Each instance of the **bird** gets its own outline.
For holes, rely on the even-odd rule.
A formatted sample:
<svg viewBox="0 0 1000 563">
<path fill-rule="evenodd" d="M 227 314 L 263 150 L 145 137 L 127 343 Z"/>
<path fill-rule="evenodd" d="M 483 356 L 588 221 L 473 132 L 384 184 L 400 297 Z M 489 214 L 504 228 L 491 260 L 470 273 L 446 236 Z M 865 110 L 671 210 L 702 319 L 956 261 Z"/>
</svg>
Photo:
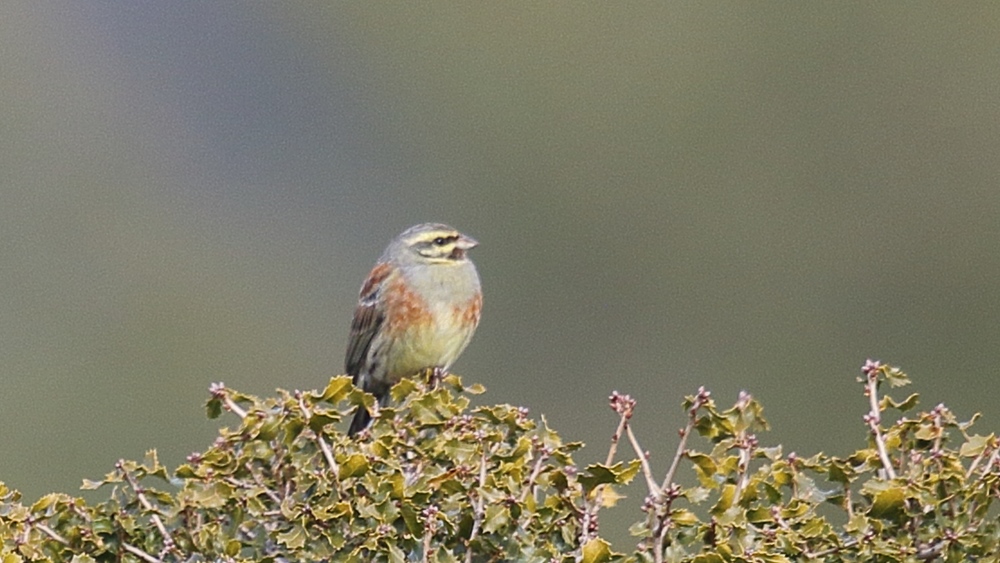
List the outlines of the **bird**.
<svg viewBox="0 0 1000 563">
<path fill-rule="evenodd" d="M 438 375 L 445 373 L 468 345 L 479 323 L 482 304 L 480 280 L 475 266 L 468 256 L 468 251 L 479 244 L 476 240 L 447 225 L 439 223 L 423 223 L 408 228 L 390 242 L 362 285 L 351 325 L 344 366 L 355 386 L 376 397 L 380 407 L 389 402 L 389 389 L 403 378 L 413 376 L 431 369 Z M 364 406 L 359 406 L 349 427 L 348 436 L 355 436 L 369 426 L 373 417 Z"/>
</svg>

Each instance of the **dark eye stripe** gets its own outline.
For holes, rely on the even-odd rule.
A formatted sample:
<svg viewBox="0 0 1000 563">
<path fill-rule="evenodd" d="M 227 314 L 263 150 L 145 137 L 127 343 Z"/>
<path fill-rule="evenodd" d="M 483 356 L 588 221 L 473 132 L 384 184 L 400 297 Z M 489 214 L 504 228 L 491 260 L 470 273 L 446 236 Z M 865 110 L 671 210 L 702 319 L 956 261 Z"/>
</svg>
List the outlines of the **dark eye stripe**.
<svg viewBox="0 0 1000 563">
<path fill-rule="evenodd" d="M 450 243 L 457 241 L 458 237 L 454 235 L 444 237 L 437 237 L 433 239 L 433 243 L 438 246 L 443 246 Z"/>
</svg>

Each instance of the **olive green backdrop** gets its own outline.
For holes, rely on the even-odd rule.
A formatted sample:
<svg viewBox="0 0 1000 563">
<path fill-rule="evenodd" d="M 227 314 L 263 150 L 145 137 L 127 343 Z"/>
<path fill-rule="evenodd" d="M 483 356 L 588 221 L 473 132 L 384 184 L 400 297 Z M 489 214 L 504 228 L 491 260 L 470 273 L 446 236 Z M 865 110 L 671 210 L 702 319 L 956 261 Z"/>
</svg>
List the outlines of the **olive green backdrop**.
<svg viewBox="0 0 1000 563">
<path fill-rule="evenodd" d="M 589 443 L 579 462 L 602 460 L 616 420 L 605 399 L 615 388 L 640 399 L 635 426 L 662 476 L 682 421 L 680 398 L 704 384 L 725 404 L 745 389 L 761 399 L 775 428 L 761 443 L 842 454 L 863 443 L 865 402 L 854 379 L 867 356 L 898 364 L 912 375 L 926 403 L 945 402 L 964 418 L 982 410 L 986 431 L 1000 428 L 997 382 L 1000 359 L 1000 7 L 993 3 L 903 4 L 780 2 L 519 3 L 21 2 L 0 5 L 0 479 L 32 498 L 53 490 L 74 492 L 82 478 L 103 475 L 119 457 L 138 458 L 154 447 L 171 467 L 212 441 L 217 423 L 205 420 L 202 405 L 213 380 L 260 395 L 282 388 L 316 388 L 340 370 L 356 289 L 386 242 L 409 224 L 431 220 L 451 223 L 482 241 L 475 253 L 486 293 L 483 324 L 455 371 L 489 388 L 480 401 L 523 404 L 571 439 Z M 604 529 L 625 550 L 624 526 L 639 517 L 635 503 L 604 515 Z"/>
</svg>

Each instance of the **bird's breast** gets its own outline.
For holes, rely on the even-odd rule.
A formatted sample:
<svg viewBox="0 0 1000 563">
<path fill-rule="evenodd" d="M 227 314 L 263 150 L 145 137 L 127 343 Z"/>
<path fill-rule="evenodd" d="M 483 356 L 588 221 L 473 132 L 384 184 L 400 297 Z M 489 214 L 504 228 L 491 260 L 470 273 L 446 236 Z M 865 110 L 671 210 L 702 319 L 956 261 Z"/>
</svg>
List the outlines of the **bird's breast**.
<svg viewBox="0 0 1000 563">
<path fill-rule="evenodd" d="M 389 285 L 386 297 L 386 329 L 392 340 L 387 366 L 390 379 L 395 380 L 435 366 L 446 369 L 457 359 L 468 343 L 479 321 L 482 300 L 477 277 L 473 286 L 467 278 L 447 280 L 428 276 L 423 281 L 426 285 L 415 284 L 401 278 Z"/>
</svg>

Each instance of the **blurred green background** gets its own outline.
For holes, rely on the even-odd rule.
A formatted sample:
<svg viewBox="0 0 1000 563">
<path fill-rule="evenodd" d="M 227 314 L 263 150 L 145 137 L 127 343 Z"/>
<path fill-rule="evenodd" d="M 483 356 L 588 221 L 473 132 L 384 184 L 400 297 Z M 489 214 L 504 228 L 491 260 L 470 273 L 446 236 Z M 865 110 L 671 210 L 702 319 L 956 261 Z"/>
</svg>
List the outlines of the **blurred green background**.
<svg viewBox="0 0 1000 563">
<path fill-rule="evenodd" d="M 745 389 L 761 400 L 775 429 L 760 440 L 806 454 L 821 449 L 841 455 L 863 444 L 865 404 L 855 378 L 867 356 L 899 365 L 913 376 L 927 406 L 943 401 L 964 418 L 982 410 L 985 432 L 997 430 L 1000 284 L 1000 7 L 992 3 L 903 4 L 841 3 L 493 3 L 49 2 L 11 1 L 0 5 L 0 382 L 0 478 L 32 499 L 51 490 L 74 492 L 82 479 L 104 475 L 118 458 L 139 458 L 152 447 L 171 468 L 212 441 L 218 422 L 205 420 L 203 405 L 211 381 L 262 395 L 281 388 L 316 389 L 341 370 L 347 329 L 360 283 L 387 241 L 413 222 L 447 221 L 482 241 L 474 255 L 487 293 L 482 326 L 455 371 L 489 389 L 478 401 L 523 404 L 570 439 L 588 442 L 579 462 L 602 460 L 616 421 L 606 397 L 616 389 L 639 398 L 635 427 L 661 477 L 675 446 L 682 396 L 705 384 L 724 405 Z M 603 514 L 602 529 L 622 550 L 644 490 L 635 487 L 631 505 Z"/>
</svg>

